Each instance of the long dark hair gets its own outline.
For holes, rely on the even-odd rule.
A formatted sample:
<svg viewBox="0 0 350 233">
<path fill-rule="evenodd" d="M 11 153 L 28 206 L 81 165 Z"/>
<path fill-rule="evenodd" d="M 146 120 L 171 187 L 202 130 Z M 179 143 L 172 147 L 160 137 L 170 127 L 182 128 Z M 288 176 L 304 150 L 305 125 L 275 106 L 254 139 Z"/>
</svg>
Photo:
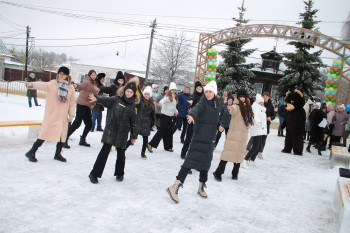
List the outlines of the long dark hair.
<svg viewBox="0 0 350 233">
<path fill-rule="evenodd" d="M 154 101 L 151 96 L 149 100 L 148 100 L 144 98 L 143 97 L 145 107 L 146 106 L 150 106 L 154 111 L 155 109 Z"/>
<path fill-rule="evenodd" d="M 239 107 L 243 118 L 246 126 L 251 125 L 253 125 L 253 121 L 254 115 L 250 102 L 249 98 L 246 97 L 245 100 L 245 102 L 243 102 L 238 98 L 237 98 L 239 103 Z"/>
</svg>

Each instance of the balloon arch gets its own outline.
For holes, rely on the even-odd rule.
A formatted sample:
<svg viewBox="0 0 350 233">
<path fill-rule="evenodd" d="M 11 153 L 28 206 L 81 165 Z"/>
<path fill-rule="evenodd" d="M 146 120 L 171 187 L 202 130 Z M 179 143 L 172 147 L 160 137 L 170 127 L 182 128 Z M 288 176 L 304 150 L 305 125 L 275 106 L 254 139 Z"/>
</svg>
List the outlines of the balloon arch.
<svg viewBox="0 0 350 233">
<path fill-rule="evenodd" d="M 326 82 L 325 94 L 327 94 L 328 101 L 333 101 L 333 103 L 350 103 L 350 45 L 323 34 L 319 32 L 297 27 L 285 25 L 267 24 L 255 24 L 253 25 L 247 25 L 225 29 L 209 34 L 205 33 L 201 33 L 199 37 L 199 42 L 197 54 L 196 67 L 194 81 L 208 82 L 215 79 L 216 73 L 216 67 L 217 63 L 216 59 L 217 51 L 211 48 L 217 44 L 223 43 L 237 39 L 245 38 L 264 37 L 271 37 L 282 38 L 304 42 L 320 47 L 337 55 L 337 58 L 333 59 L 333 64 L 330 68 L 330 72 Z"/>
</svg>

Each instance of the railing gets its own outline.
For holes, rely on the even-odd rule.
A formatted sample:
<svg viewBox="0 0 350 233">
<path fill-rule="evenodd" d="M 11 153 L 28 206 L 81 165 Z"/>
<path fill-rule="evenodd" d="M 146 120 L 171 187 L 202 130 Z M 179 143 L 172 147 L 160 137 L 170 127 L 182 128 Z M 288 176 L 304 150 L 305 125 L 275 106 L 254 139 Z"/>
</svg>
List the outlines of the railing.
<svg viewBox="0 0 350 233">
<path fill-rule="evenodd" d="M 2 93 L 6 93 L 6 95 L 11 94 L 25 96 L 27 95 L 27 88 L 24 81 L 14 81 L 10 82 L 2 80 L 0 80 L 0 92 Z M 37 92 L 37 97 L 40 98 L 46 98 L 46 92 L 39 90 Z"/>
<path fill-rule="evenodd" d="M 26 82 L 22 81 L 14 81 L 10 82 L 2 80 L 0 80 L 0 93 L 6 93 L 6 95 L 11 94 L 25 96 L 27 95 L 27 88 L 25 85 Z M 46 92 L 44 91 L 38 90 L 37 93 L 37 97 L 40 98 L 45 99 L 46 97 Z M 77 98 L 79 94 L 79 92 L 75 92 Z"/>
</svg>

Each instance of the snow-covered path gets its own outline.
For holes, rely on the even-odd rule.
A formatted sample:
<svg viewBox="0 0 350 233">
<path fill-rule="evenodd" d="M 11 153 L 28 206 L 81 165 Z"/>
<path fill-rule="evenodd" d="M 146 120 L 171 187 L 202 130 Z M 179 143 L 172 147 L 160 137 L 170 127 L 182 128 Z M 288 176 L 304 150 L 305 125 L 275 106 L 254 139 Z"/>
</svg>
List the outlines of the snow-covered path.
<svg viewBox="0 0 350 233">
<path fill-rule="evenodd" d="M 174 204 L 164 190 L 173 183 L 181 165 L 180 152 L 182 145 L 179 140 L 179 131 L 174 136 L 174 153 L 167 152 L 162 149 L 162 144 L 153 154 L 147 153 L 148 160 L 141 160 L 140 155 L 142 141 L 140 139 L 126 153 L 126 174 L 123 182 L 116 182 L 113 175 L 116 155 L 115 151 L 111 151 L 103 176 L 97 185 L 90 183 L 88 175 L 102 146 L 100 142 L 102 132 L 89 133 L 87 139 L 92 148 L 78 146 L 78 139 L 84 125 L 72 135 L 70 142 L 71 150 L 64 149 L 62 155 L 68 159 L 67 164 L 53 160 L 56 143 L 46 142 L 37 152 L 38 163 L 30 163 L 24 155 L 30 148 L 35 139 L 27 139 L 27 127 L 0 128 L 0 232 L 43 232 L 202 232 L 273 232 L 324 233 L 335 232 L 337 223 L 334 201 L 338 168 L 329 169 L 329 152 L 323 152 L 324 156 L 318 156 L 315 149 L 313 154 L 304 153 L 304 157 L 280 153 L 285 139 L 278 137 L 275 129 L 268 137 L 264 153 L 264 160 L 257 159 L 257 169 L 241 169 L 237 181 L 231 180 L 230 171 L 233 167 L 229 163 L 222 182 L 216 182 L 211 174 L 218 164 L 224 140 L 223 136 L 215 152 L 207 184 L 208 199 L 202 199 L 197 195 L 198 181 L 198 171 L 188 176 L 183 188 L 179 190 L 180 204 Z M 30 119 L 41 120 L 45 106 L 28 108 L 26 97 L 10 96 L 0 93 L 1 120 L 17 120 Z M 44 105 L 44 100 L 38 100 Z"/>
</svg>

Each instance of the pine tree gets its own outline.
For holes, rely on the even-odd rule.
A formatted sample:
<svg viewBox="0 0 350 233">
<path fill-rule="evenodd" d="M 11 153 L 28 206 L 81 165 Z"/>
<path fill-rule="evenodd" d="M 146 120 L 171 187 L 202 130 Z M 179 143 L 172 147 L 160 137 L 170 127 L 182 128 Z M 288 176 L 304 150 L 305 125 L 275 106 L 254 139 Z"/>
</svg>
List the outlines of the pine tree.
<svg viewBox="0 0 350 233">
<path fill-rule="evenodd" d="M 245 44 L 249 43 L 253 39 L 238 39 L 226 43 L 227 49 L 219 53 L 223 57 L 224 61 L 218 66 L 217 71 L 217 81 L 218 87 L 220 94 L 224 89 L 231 93 L 235 93 L 238 89 L 243 88 L 250 92 L 254 90 L 251 88 L 252 84 L 248 82 L 253 76 L 254 78 L 254 73 L 249 70 L 255 66 L 252 64 L 246 64 L 246 57 L 253 53 L 256 49 L 250 49 L 244 50 L 243 48 Z M 232 18 L 236 22 L 236 26 L 241 26 L 249 21 L 244 19 L 244 13 L 246 12 L 246 8 L 244 6 L 244 0 L 242 6 L 238 7 L 239 13 L 239 18 Z"/>
<path fill-rule="evenodd" d="M 322 80 L 319 68 L 324 66 L 320 57 L 322 51 L 320 50 L 309 54 L 309 50 L 314 48 L 314 46 L 310 44 L 302 42 L 296 41 L 292 41 L 287 44 L 295 46 L 296 50 L 294 53 L 285 53 L 283 54 L 286 59 L 284 62 L 287 67 L 284 77 L 280 79 L 278 89 L 279 94 L 283 95 L 285 93 L 289 90 L 293 90 L 296 88 L 300 89 L 308 96 L 312 96 L 317 91 L 322 89 Z M 304 1 L 305 7 L 305 12 L 300 13 L 300 17 L 301 21 L 297 23 L 304 28 L 312 30 L 317 30 L 316 25 L 319 21 L 315 21 L 317 10 L 313 9 L 314 2 L 312 0 Z"/>
</svg>

